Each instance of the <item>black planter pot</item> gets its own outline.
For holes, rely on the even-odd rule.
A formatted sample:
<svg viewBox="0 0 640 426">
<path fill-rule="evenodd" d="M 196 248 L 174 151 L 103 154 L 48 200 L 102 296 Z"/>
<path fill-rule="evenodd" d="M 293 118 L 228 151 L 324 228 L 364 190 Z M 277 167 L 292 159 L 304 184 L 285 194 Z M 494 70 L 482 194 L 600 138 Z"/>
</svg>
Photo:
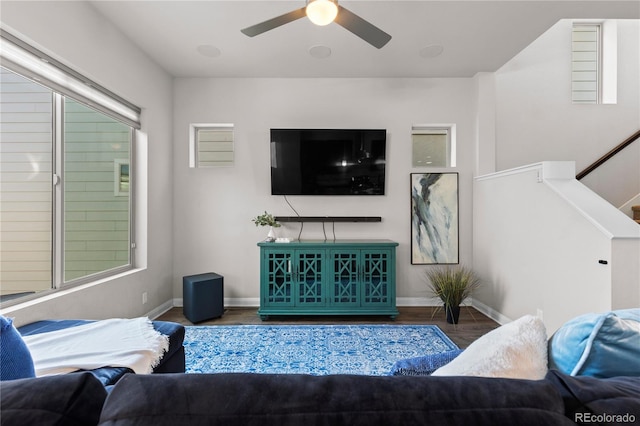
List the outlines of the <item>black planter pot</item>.
<svg viewBox="0 0 640 426">
<path fill-rule="evenodd" d="M 447 323 L 452 324 L 457 324 L 459 320 L 460 310 L 460 306 L 453 306 L 445 305 L 444 307 L 446 314 L 446 319 Z"/>
</svg>

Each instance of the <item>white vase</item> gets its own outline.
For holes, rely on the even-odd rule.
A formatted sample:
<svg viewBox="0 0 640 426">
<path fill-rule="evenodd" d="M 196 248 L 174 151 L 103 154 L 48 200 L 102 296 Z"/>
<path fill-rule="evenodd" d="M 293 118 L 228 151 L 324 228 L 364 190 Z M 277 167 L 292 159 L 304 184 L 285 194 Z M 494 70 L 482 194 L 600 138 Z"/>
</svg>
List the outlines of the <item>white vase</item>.
<svg viewBox="0 0 640 426">
<path fill-rule="evenodd" d="M 266 241 L 272 242 L 276 240 L 276 236 L 274 231 L 273 226 L 270 226 L 269 231 L 267 236 Z"/>
</svg>

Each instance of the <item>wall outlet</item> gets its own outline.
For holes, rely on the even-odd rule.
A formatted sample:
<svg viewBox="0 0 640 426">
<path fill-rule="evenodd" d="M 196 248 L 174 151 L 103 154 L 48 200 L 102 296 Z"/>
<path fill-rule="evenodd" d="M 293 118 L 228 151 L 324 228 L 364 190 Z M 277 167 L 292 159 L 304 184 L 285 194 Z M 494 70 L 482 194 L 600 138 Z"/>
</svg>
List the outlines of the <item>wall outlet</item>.
<svg viewBox="0 0 640 426">
<path fill-rule="evenodd" d="M 539 319 L 543 320 L 543 310 L 538 308 L 537 310 L 537 314 L 536 314 Z"/>
<path fill-rule="evenodd" d="M 148 297 L 147 292 L 143 292 L 142 295 L 142 304 L 146 304 L 148 299 Z"/>
</svg>

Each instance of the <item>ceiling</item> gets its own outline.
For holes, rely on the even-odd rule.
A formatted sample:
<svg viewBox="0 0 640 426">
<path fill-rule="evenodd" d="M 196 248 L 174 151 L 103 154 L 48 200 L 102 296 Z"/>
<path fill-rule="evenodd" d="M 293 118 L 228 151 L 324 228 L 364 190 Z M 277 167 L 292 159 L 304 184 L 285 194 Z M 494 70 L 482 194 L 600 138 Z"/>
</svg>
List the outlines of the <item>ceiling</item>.
<svg viewBox="0 0 640 426">
<path fill-rule="evenodd" d="M 224 1 L 108 0 L 91 2 L 95 8 L 171 75 L 178 77 L 469 77 L 479 72 L 494 72 L 559 20 L 565 18 L 593 19 L 616 18 L 640 19 L 640 4 L 637 0 L 623 1 L 562 1 L 540 0 L 529 1 L 509 0 L 494 1 L 368 0 L 343 0 L 340 4 L 394 37 L 385 47 L 377 49 L 335 23 L 319 28 L 304 18 L 251 38 L 241 33 L 241 29 L 302 7 L 306 0 L 230 0 Z M 330 53 L 327 57 L 312 56 L 313 52 Z"/>
</svg>

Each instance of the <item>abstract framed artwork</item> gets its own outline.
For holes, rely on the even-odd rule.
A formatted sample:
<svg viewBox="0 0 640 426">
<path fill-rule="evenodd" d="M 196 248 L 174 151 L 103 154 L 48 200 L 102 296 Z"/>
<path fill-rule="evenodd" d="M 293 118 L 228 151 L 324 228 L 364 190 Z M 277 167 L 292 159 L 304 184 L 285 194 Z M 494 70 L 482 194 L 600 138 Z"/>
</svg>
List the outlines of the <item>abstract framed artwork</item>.
<svg viewBox="0 0 640 426">
<path fill-rule="evenodd" d="M 459 264 L 458 173 L 411 173 L 411 264 Z"/>
</svg>

